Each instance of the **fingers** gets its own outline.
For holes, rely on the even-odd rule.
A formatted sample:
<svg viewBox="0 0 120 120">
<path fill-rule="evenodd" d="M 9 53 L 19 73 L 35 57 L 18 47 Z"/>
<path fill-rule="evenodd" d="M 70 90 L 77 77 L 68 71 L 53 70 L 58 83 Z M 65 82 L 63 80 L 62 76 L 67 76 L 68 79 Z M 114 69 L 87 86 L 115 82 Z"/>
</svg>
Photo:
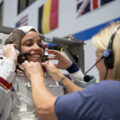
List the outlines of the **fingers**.
<svg viewBox="0 0 120 120">
<path fill-rule="evenodd" d="M 46 62 L 42 62 L 41 65 L 43 67 L 47 68 L 49 66 L 54 66 L 56 65 L 51 62 L 47 61 Z"/>
<path fill-rule="evenodd" d="M 34 62 L 30 61 L 32 62 L 24 61 L 24 63 L 22 63 L 23 68 L 29 68 L 27 67 L 31 68 L 29 67 L 35 68 L 37 65 L 39 68 L 40 64 L 38 62 Z"/>
<path fill-rule="evenodd" d="M 56 60 L 58 58 L 55 56 L 48 56 L 48 59 L 51 60 Z"/>
<path fill-rule="evenodd" d="M 32 62 L 31 60 L 31 62 L 25 61 L 26 62 L 22 63 L 22 65 L 24 69 L 25 73 L 26 73 L 28 74 L 28 72 L 30 76 L 32 74 L 36 74 L 43 71 L 42 70 L 40 63 L 36 62 Z"/>
<path fill-rule="evenodd" d="M 43 67 L 47 68 L 48 64 L 49 66 L 51 62 L 47 61 L 46 62 L 42 62 L 41 65 Z"/>
<path fill-rule="evenodd" d="M 24 61 L 22 64 L 23 68 L 24 68 L 28 65 L 28 61 Z"/>
<path fill-rule="evenodd" d="M 14 46 L 14 44 L 6 44 L 8 45 L 4 45 L 3 48 L 3 56 L 4 56 L 8 59 L 9 59 L 15 63 L 16 65 L 17 63 L 17 55 L 18 55 Z"/>
<path fill-rule="evenodd" d="M 7 47 L 5 48 L 11 47 L 16 48 L 16 44 L 6 44 L 8 45 L 4 45 L 3 48 L 4 48 Z"/>
<path fill-rule="evenodd" d="M 31 64 L 33 64 L 28 62 L 28 61 L 24 61 L 26 62 L 22 63 L 22 66 L 26 75 L 28 78 L 29 80 L 31 76 L 31 73 L 33 73 L 33 71 L 31 71 Z"/>
<path fill-rule="evenodd" d="M 46 68 L 48 63 L 48 61 L 44 62 L 43 63 L 42 61 L 41 66 Z"/>
<path fill-rule="evenodd" d="M 47 50 L 49 49 L 45 50 L 49 53 L 47 54 L 52 54 L 56 55 L 60 54 L 59 51 L 55 50 Z"/>
<path fill-rule="evenodd" d="M 15 47 L 13 48 L 17 48 L 17 45 L 15 44 L 11 44 Z"/>
<path fill-rule="evenodd" d="M 24 61 L 24 63 L 22 63 L 22 67 L 23 67 L 25 73 L 26 73 L 30 66 L 30 63 L 28 61 Z"/>
<path fill-rule="evenodd" d="M 51 60 L 59 60 L 61 57 L 61 53 L 59 51 L 55 50 L 47 50 L 48 54 L 53 54 L 53 56 L 49 56 L 48 59 Z"/>
<path fill-rule="evenodd" d="M 9 45 L 4 45 L 3 47 L 3 54 L 6 54 L 4 52 L 13 52 L 15 50 L 15 46 L 14 48 L 15 44 L 7 44 Z"/>
</svg>

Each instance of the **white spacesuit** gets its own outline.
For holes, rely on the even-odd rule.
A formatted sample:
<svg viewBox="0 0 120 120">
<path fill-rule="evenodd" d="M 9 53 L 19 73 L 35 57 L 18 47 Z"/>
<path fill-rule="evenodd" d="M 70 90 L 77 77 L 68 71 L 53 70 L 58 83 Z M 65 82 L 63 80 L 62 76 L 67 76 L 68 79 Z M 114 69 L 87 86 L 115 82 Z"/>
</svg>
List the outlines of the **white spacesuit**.
<svg viewBox="0 0 120 120">
<path fill-rule="evenodd" d="M 3 88 L 5 87 L 0 86 L 0 120 L 36 120 L 38 119 L 38 117 L 35 111 L 32 99 L 31 85 L 29 80 L 28 80 L 23 72 L 18 70 L 19 71 L 15 71 L 15 67 L 13 63 L 9 60 L 5 58 L 1 60 L 0 61 L 0 80 L 4 80 L 7 81 L 12 84 L 12 86 L 9 90 Z M 64 94 L 63 87 L 58 85 L 59 84 L 54 81 L 50 80 L 50 79 L 46 74 L 45 77 L 45 83 L 48 89 L 52 94 L 56 96 Z"/>
</svg>

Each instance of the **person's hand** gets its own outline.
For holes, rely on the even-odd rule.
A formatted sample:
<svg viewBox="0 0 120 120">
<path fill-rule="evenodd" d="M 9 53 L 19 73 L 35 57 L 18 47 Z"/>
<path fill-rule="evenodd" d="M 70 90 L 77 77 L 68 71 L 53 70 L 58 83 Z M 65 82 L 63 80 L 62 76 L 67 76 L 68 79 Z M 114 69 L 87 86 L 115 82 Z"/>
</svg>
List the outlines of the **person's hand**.
<svg viewBox="0 0 120 120">
<path fill-rule="evenodd" d="M 24 61 L 26 62 L 22 63 L 22 66 L 26 75 L 30 80 L 35 80 L 33 79 L 39 78 L 40 80 L 41 76 L 43 79 L 44 74 L 41 66 L 40 63 L 36 62 L 32 62 Z"/>
<path fill-rule="evenodd" d="M 64 75 L 62 74 L 58 68 L 56 68 L 56 66 L 51 62 L 47 61 L 42 63 L 41 62 L 42 67 L 44 67 L 47 73 L 51 78 L 52 80 L 57 81 L 59 82 Z"/>
<path fill-rule="evenodd" d="M 18 54 L 15 48 L 17 46 L 14 44 L 6 44 L 8 45 L 4 45 L 3 48 L 3 56 L 4 56 L 8 59 L 14 62 L 16 66 L 17 62 L 17 58 Z"/>
<path fill-rule="evenodd" d="M 50 60 L 58 60 L 58 64 L 56 64 L 56 67 L 61 69 L 65 69 L 69 68 L 72 64 L 72 62 L 69 58 L 68 60 L 68 57 L 64 55 L 60 52 L 56 50 L 45 50 L 49 53 L 47 54 L 51 54 L 55 55 L 48 58 Z"/>
</svg>

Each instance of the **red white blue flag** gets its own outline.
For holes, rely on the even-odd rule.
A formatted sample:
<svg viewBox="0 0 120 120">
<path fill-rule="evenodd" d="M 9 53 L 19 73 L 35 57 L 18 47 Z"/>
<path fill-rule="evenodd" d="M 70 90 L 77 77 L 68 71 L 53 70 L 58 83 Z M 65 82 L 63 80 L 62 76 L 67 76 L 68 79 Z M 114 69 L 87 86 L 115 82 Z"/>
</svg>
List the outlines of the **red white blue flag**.
<svg viewBox="0 0 120 120">
<path fill-rule="evenodd" d="M 23 16 L 18 22 L 17 22 L 15 26 L 16 28 L 22 26 L 28 25 L 28 15 Z"/>
<path fill-rule="evenodd" d="M 114 0 L 76 0 L 76 2 L 77 10 L 76 8 L 77 13 L 77 17 L 78 17 L 91 11 L 95 10 L 96 8 L 100 8 L 101 6 L 106 4 L 112 1 L 116 1 Z"/>
</svg>

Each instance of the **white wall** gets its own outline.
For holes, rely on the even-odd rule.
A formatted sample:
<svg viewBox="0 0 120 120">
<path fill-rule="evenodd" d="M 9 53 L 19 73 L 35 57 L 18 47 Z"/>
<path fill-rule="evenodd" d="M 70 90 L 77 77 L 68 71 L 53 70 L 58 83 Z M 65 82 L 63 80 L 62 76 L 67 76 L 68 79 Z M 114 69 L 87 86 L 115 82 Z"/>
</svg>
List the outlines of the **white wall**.
<svg viewBox="0 0 120 120">
<path fill-rule="evenodd" d="M 84 46 L 85 52 L 85 71 L 87 71 L 90 67 L 94 65 L 96 61 L 96 53 L 95 55 L 96 50 L 94 46 L 93 45 L 91 40 L 89 40 L 85 42 L 87 44 Z M 90 75 L 94 75 L 95 76 L 98 81 L 99 79 L 99 75 L 98 71 L 96 67 L 94 67 L 86 74 Z"/>
<path fill-rule="evenodd" d="M 4 0 L 4 4 L 3 8 L 4 6 L 3 11 L 3 25 L 6 26 L 10 27 L 14 27 L 15 22 L 16 22 L 17 8 L 17 0 Z"/>
</svg>

